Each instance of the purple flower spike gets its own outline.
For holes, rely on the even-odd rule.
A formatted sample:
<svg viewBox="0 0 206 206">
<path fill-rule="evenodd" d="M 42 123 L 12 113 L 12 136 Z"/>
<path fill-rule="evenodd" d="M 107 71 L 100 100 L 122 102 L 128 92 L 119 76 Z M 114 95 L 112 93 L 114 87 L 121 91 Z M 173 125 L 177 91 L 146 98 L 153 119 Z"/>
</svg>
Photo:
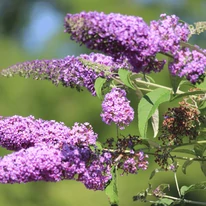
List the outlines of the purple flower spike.
<svg viewBox="0 0 206 206">
<path fill-rule="evenodd" d="M 136 153 L 134 157 L 131 157 L 127 159 L 126 160 L 123 164 L 123 168 L 121 168 L 125 171 L 123 172 L 134 174 L 136 174 L 139 169 L 146 170 L 148 166 L 148 161 L 146 161 L 146 157 L 147 158 L 149 157 L 146 155 L 141 151 L 137 153 Z"/>
<path fill-rule="evenodd" d="M 133 108 L 129 105 L 130 101 L 126 98 L 126 91 L 119 88 L 113 88 L 110 93 L 107 93 L 102 104 L 102 108 L 103 112 L 101 114 L 102 119 L 105 123 L 110 125 L 112 121 L 113 122 L 121 129 L 124 129 L 126 125 L 129 125 L 134 118 L 134 112 Z"/>
<path fill-rule="evenodd" d="M 122 62 L 115 62 L 112 57 L 106 56 L 102 54 L 96 54 L 92 53 L 88 55 L 84 54 L 77 57 L 72 56 L 68 56 L 62 59 L 44 60 L 37 60 L 20 63 L 12 66 L 8 68 L 1 71 L 2 76 L 11 76 L 15 74 L 19 74 L 21 76 L 28 77 L 32 76 L 35 79 L 40 79 L 45 80 L 43 79 L 51 80 L 53 84 L 57 85 L 61 84 L 66 87 L 77 88 L 79 91 L 81 87 L 85 87 L 93 94 L 91 95 L 96 95 L 94 87 L 94 83 L 97 78 L 100 77 L 110 78 L 111 72 L 115 72 L 122 68 L 131 69 L 126 61 Z M 84 61 L 88 61 L 85 64 Z M 98 67 L 94 64 L 98 64 Z"/>
<path fill-rule="evenodd" d="M 26 148 L 25 149 L 33 146 L 39 143 L 50 143 L 57 146 L 68 139 L 68 134 L 71 130 L 62 123 L 55 122 L 54 120 L 48 121 L 40 119 L 36 119 L 32 116 L 27 117 L 15 116 L 11 116 L 13 117 L 8 117 L 0 119 L 0 145 L 10 150 L 14 150 L 17 151 L 21 149 Z"/>
<path fill-rule="evenodd" d="M 150 28 L 144 21 L 141 17 L 130 16 L 112 13 L 108 14 L 101 13 L 95 12 L 82 12 L 78 14 L 67 14 L 65 18 L 65 32 L 71 34 L 71 39 L 86 45 L 89 49 L 100 51 L 117 59 L 128 59 L 130 64 L 132 65 L 135 72 L 141 72 L 147 73 L 153 70 L 154 72 L 160 71 L 163 67 L 165 62 L 163 61 L 158 62 L 158 61 L 155 57 L 156 53 L 159 52 L 158 43 L 160 43 L 154 40 L 159 38 L 153 38 L 152 41 L 148 41 L 150 37 Z"/>
<path fill-rule="evenodd" d="M 71 130 L 70 130 L 68 134 L 69 136 L 68 143 L 71 145 L 80 145 L 84 146 L 95 145 L 98 135 L 95 133 L 94 132 L 92 126 L 88 123 L 81 124 L 77 123 L 75 123 Z"/>
<path fill-rule="evenodd" d="M 4 157 L 0 161 L 0 183 L 5 183 L 3 184 L 9 183 L 13 184 L 14 183 L 24 183 L 34 181 L 52 181 L 56 182 L 62 179 L 62 165 L 61 161 L 62 161 L 61 151 L 51 147 L 50 148 L 46 145 L 39 145 L 41 146 L 32 147 L 27 149 L 23 149 L 17 152 L 15 152 Z"/>
<path fill-rule="evenodd" d="M 195 83 L 204 81 L 206 64 L 206 56 L 203 54 L 195 50 L 191 51 L 190 52 L 189 48 L 183 48 L 183 49 L 177 52 L 175 56 L 174 61 L 171 63 L 170 63 L 169 67 L 171 74 L 181 77 L 185 76 L 191 83 L 195 84 Z M 204 50 L 202 51 L 206 53 L 206 50 Z"/>
<path fill-rule="evenodd" d="M 160 15 L 161 19 L 157 21 L 151 21 L 150 24 L 150 30 L 149 41 L 150 45 L 154 45 L 158 46 L 154 52 L 169 52 L 173 54 L 180 49 L 180 41 L 188 41 L 189 36 L 190 32 L 188 25 L 179 21 L 179 17 L 175 15 L 168 16 L 165 14 Z M 152 46 L 148 48 L 153 48 Z M 153 43 L 157 42 L 156 43 L 156 44 Z"/>
</svg>

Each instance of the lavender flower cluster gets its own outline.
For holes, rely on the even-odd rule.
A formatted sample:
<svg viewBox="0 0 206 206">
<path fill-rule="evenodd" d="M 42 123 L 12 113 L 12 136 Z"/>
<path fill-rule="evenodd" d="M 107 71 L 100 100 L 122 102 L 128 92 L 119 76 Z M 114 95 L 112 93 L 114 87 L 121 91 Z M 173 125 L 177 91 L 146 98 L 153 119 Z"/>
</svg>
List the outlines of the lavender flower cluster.
<svg viewBox="0 0 206 206">
<path fill-rule="evenodd" d="M 0 145 L 8 149 L 17 151 L 4 157 L 0 161 L 0 183 L 18 183 L 43 180 L 46 181 L 59 181 L 65 179 L 75 179 L 84 183 L 87 188 L 95 190 L 103 190 L 106 184 L 112 177 L 110 172 L 111 166 L 111 162 L 108 154 L 100 154 L 90 149 L 90 146 L 96 147 L 97 134 L 93 131 L 92 126 L 88 123 L 81 124 L 75 123 L 71 129 L 67 127 L 62 123 L 37 119 L 31 116 L 28 117 L 15 116 L 11 117 L 3 118 L 0 121 Z"/>
<path fill-rule="evenodd" d="M 64 86 L 74 88 L 75 86 L 78 90 L 82 87 L 86 87 L 92 94 L 92 95 L 96 95 L 94 87 L 95 80 L 99 77 L 104 77 L 110 79 L 112 74 L 120 69 L 118 68 L 123 68 L 130 69 L 129 65 L 126 61 L 122 62 L 113 61 L 112 57 L 101 54 L 95 53 L 88 54 L 90 55 L 83 54 L 78 57 L 68 56 L 62 59 L 44 60 L 39 60 L 29 61 L 17 64 L 10 67 L 6 69 L 1 71 L 2 76 L 11 76 L 15 74 L 19 74 L 21 76 L 28 77 L 33 76 L 34 79 L 42 79 L 51 80 L 57 86 L 60 82 Z M 97 63 L 95 71 L 94 67 Z M 83 63 L 87 61 L 90 63 Z M 92 62 L 95 65 L 91 65 Z"/>
<path fill-rule="evenodd" d="M 97 149 L 96 142 L 98 135 L 93 130 L 92 126 L 88 123 L 81 124 L 76 122 L 71 129 L 61 123 L 59 123 L 52 120 L 50 121 L 40 119 L 36 119 L 32 116 L 27 117 L 16 116 L 0 118 L 0 146 L 16 151 L 0 159 L 0 183 L 24 183 L 34 181 L 50 181 L 54 182 L 66 179 L 73 179 L 82 182 L 88 189 L 99 190 L 104 190 L 107 183 L 112 177 L 111 170 L 113 162 L 112 153 L 107 151 L 100 151 Z M 143 157 L 136 160 L 133 167 L 139 167 L 144 157 L 143 153 Z M 128 170 L 128 163 L 124 163 L 127 165 L 123 168 L 127 173 L 132 171 Z"/>
<path fill-rule="evenodd" d="M 206 64 L 205 60 L 206 52 L 190 51 L 190 59 L 182 58 L 181 54 L 185 52 L 185 47 L 180 44 L 188 41 L 190 32 L 187 24 L 180 22 L 178 17 L 174 15 L 168 16 L 166 14 L 162 14 L 160 20 L 156 21 L 151 21 L 149 26 L 141 19 L 143 18 L 112 13 L 108 14 L 93 12 L 82 12 L 77 14 L 67 14 L 65 18 L 65 32 L 71 34 L 71 39 L 86 45 L 89 49 L 100 51 L 111 56 L 115 59 L 127 59 L 132 66 L 134 72 L 150 73 L 151 71 L 160 72 L 167 60 L 160 61 L 156 59 L 156 54 L 159 53 L 167 54 L 174 57 L 174 62 L 170 63 L 169 69 L 173 75 L 184 76 L 193 83 L 203 80 Z M 184 72 L 180 72 L 183 67 Z M 203 61 L 200 57 L 204 56 Z M 195 63 L 195 67 L 191 68 Z M 178 70 L 178 72 L 174 72 L 174 70 Z"/>
<path fill-rule="evenodd" d="M 129 105 L 130 101 L 126 98 L 126 94 L 125 90 L 118 88 L 113 88 L 110 93 L 107 93 L 102 104 L 102 108 L 103 112 L 101 113 L 102 121 L 110 125 L 113 121 L 120 129 L 124 129 L 126 127 L 125 126 L 129 125 L 134 118 L 134 112 L 133 108 Z"/>
</svg>

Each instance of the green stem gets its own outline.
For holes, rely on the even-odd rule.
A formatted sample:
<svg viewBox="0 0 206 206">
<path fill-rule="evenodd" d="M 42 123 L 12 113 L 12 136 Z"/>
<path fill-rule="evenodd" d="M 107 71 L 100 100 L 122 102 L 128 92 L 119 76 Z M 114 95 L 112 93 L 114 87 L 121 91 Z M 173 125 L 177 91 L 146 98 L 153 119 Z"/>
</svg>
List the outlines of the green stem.
<svg viewBox="0 0 206 206">
<path fill-rule="evenodd" d="M 170 91 L 172 91 L 172 88 L 171 88 L 164 86 L 149 82 L 146 82 L 142 80 L 136 79 L 134 80 L 138 83 L 149 85 L 152 86 L 159 88 L 163 88 L 166 89 Z M 179 91 L 175 92 L 178 94 L 182 94 L 185 92 Z"/>
<path fill-rule="evenodd" d="M 163 197 L 177 201 L 183 201 L 185 203 L 199 205 L 206 205 L 206 202 L 202 202 L 190 200 L 178 198 L 166 195 L 163 196 Z"/>
<path fill-rule="evenodd" d="M 181 197 L 181 195 L 178 182 L 176 172 L 174 172 L 174 177 L 177 190 L 179 197 Z"/>
</svg>

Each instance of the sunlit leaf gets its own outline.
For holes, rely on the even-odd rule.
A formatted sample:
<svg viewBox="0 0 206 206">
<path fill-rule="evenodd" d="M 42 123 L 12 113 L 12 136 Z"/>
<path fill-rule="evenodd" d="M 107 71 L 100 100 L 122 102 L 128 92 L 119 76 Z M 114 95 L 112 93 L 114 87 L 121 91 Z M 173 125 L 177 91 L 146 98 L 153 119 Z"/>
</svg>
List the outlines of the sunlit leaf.
<svg viewBox="0 0 206 206">
<path fill-rule="evenodd" d="M 154 170 L 153 170 L 150 175 L 149 179 L 152 179 L 156 174 L 157 173 L 164 171 L 166 170 L 162 168 L 158 168 Z"/>
<path fill-rule="evenodd" d="M 105 192 L 109 200 L 111 206 L 118 206 L 119 200 L 117 186 L 117 172 L 115 166 L 113 166 L 111 171 L 112 175 L 112 179 L 105 189 Z"/>
<path fill-rule="evenodd" d="M 101 100 L 103 99 L 102 92 L 102 88 L 103 86 L 106 81 L 106 79 L 99 77 L 98 77 L 95 82 L 95 85 L 94 86 L 97 97 Z"/>
<path fill-rule="evenodd" d="M 121 80 L 124 84 L 130 88 L 135 90 L 134 84 L 133 86 L 131 79 L 130 78 L 130 77 L 132 73 L 128 70 L 124 69 L 119 69 L 118 72 L 118 74 Z"/>
<path fill-rule="evenodd" d="M 206 177 L 206 161 L 203 161 L 199 164 L 201 165 L 201 170 Z"/>
<path fill-rule="evenodd" d="M 155 112 L 161 103 L 166 102 L 170 100 L 170 95 L 171 91 L 161 88 L 157 88 L 159 89 L 156 89 L 151 92 L 150 92 L 143 96 L 143 97 L 140 101 L 138 107 L 138 125 L 140 134 L 142 138 L 146 138 L 147 129 L 148 125 L 148 121 Z"/>
<path fill-rule="evenodd" d="M 206 149 L 206 144 L 195 144 L 194 146 L 194 150 L 197 157 L 202 157 Z"/>
<path fill-rule="evenodd" d="M 192 164 L 194 161 L 192 160 L 186 160 L 182 166 L 182 171 L 185 175 L 186 174 L 186 170 L 188 166 Z"/>
<path fill-rule="evenodd" d="M 175 152 L 187 154 L 196 155 L 195 151 L 191 149 L 175 149 L 171 151 L 174 152 Z"/>
<path fill-rule="evenodd" d="M 180 94 L 177 95 L 171 99 L 171 101 L 178 100 L 176 99 L 182 98 L 186 96 L 195 95 L 201 94 L 205 94 L 206 92 L 206 90 L 202 91 L 203 90 L 196 90 L 198 91 L 187 92 Z"/>
<path fill-rule="evenodd" d="M 156 110 L 153 115 L 152 114 L 151 121 L 152 125 L 154 134 L 154 139 L 157 135 L 159 130 L 159 111 L 157 108 Z"/>
<path fill-rule="evenodd" d="M 183 196 L 188 193 L 196 190 L 205 190 L 206 188 L 206 181 L 203 181 L 203 182 L 190 185 L 191 186 L 182 186 L 180 190 L 181 195 Z"/>
</svg>

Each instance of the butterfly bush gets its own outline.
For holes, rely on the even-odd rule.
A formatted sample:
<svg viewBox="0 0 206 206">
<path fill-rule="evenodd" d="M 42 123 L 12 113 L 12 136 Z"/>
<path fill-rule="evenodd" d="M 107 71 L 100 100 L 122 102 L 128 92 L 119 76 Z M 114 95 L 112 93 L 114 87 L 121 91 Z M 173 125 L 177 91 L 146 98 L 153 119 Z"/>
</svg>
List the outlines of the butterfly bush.
<svg viewBox="0 0 206 206">
<path fill-rule="evenodd" d="M 106 123 L 107 124 L 111 124 L 113 121 L 120 129 L 124 129 L 125 127 L 126 126 L 130 124 L 134 118 L 134 111 L 132 107 L 129 105 L 130 101 L 126 98 L 126 94 L 125 90 L 118 88 L 113 88 L 110 93 L 107 93 L 102 104 L 102 108 L 103 112 L 101 113 L 102 121 Z"/>
<path fill-rule="evenodd" d="M 24 117 L 15 115 L 11 117 L 1 117 L 0 122 L 0 145 L 10 150 L 15 150 L 12 154 L 7 155 L 0 160 L 0 183 L 24 183 L 34 181 L 50 181 L 54 182 L 66 179 L 71 179 L 82 182 L 88 189 L 99 190 L 104 190 L 107 183 L 112 177 L 111 170 L 113 162 L 111 153 L 106 151 L 101 152 L 97 149 L 96 142 L 98 135 L 93 130 L 92 126 L 88 123 L 75 123 L 72 128 L 67 127 L 64 123 L 60 123 L 53 120 L 47 121 L 49 120 L 36 119 L 32 116 Z M 145 169 L 139 167 L 141 160 L 139 159 L 134 162 L 133 168 L 136 168 L 136 171 L 140 169 Z M 128 173 L 128 169 L 123 167 L 123 170 Z M 145 167 L 147 167 L 147 163 L 145 161 Z"/>
<path fill-rule="evenodd" d="M 191 51 L 190 50 L 189 48 L 184 48 L 179 51 L 177 51 L 174 57 L 174 61 L 169 64 L 169 68 L 171 72 L 173 75 L 177 75 L 181 77 L 185 76 L 191 83 L 201 82 L 204 81 L 205 72 L 206 64 L 206 55 L 195 50 Z M 206 50 L 204 50 L 202 51 L 206 53 Z"/>
<path fill-rule="evenodd" d="M 96 95 L 94 88 L 94 84 L 95 80 L 99 77 L 106 77 L 109 79 L 113 73 L 118 71 L 119 68 L 125 68 L 130 70 L 129 64 L 125 61 L 121 62 L 113 61 L 112 57 L 101 54 L 95 53 L 88 54 L 90 55 L 83 54 L 78 57 L 68 56 L 62 59 L 40 60 L 29 61 L 17 64 L 10 67 L 6 69 L 1 71 L 1 74 L 5 76 L 11 76 L 15 74 L 19 74 L 21 76 L 28 77 L 33 76 L 34 79 L 51 80 L 53 84 L 57 85 L 61 83 L 63 86 L 68 87 L 80 89 L 80 87 L 85 87 L 93 94 L 91 95 Z M 91 62 L 95 64 L 96 62 L 96 71 L 92 67 Z M 86 62 L 84 65 L 84 61 L 89 61 L 90 65 Z M 102 69 L 98 68 L 102 66 Z"/>
<path fill-rule="evenodd" d="M 36 60 L 19 63 L 1 71 L 1 75 L 9 77 L 17 74 L 24 77 L 32 77 L 37 80 L 49 80 L 56 85 L 61 84 L 66 87 L 75 88 L 80 91 L 84 87 L 94 96 L 103 97 L 101 117 L 103 122 L 109 125 L 114 123 L 121 131 L 134 120 L 134 110 L 130 105 L 130 101 L 126 95 L 129 88 L 135 90 L 138 97 L 147 92 L 154 92 L 153 87 L 158 88 L 158 97 L 153 93 L 146 94 L 143 99 L 145 106 L 144 115 L 147 107 L 151 109 L 147 116 L 139 121 L 149 119 L 161 102 L 172 101 L 176 98 L 185 96 L 184 92 L 179 90 L 178 79 L 173 89 L 150 82 L 150 78 L 146 74 L 153 72 L 160 72 L 167 62 L 170 75 L 185 78 L 193 84 L 204 82 L 206 63 L 206 50 L 188 43 L 191 33 L 187 24 L 183 22 L 175 15 L 161 14 L 159 20 L 153 20 L 148 24 L 140 17 L 112 13 L 108 14 L 101 12 L 81 12 L 76 14 L 67 14 L 64 22 L 65 30 L 70 36 L 72 40 L 84 45 L 88 48 L 102 53 L 81 54 L 79 57 L 67 56 L 63 58 L 46 60 Z M 32 116 L 24 117 L 16 115 L 9 117 L 0 117 L 0 146 L 13 151 L 13 153 L 6 155 L 0 159 L 0 184 L 25 183 L 35 181 L 48 181 L 55 182 L 63 180 L 75 180 L 83 183 L 88 189 L 97 190 L 105 190 L 112 181 L 112 193 L 116 191 L 115 172 L 118 169 L 127 174 L 136 174 L 141 170 L 146 170 L 149 164 L 147 152 L 155 157 L 154 161 L 162 168 L 153 172 L 150 178 L 157 172 L 162 169 L 176 172 L 177 168 L 176 156 L 172 156 L 171 151 L 183 143 L 187 137 L 189 145 L 198 138 L 201 128 L 201 124 L 205 125 L 206 117 L 201 115 L 198 105 L 205 109 L 205 92 L 197 90 L 191 92 L 190 98 L 185 98 L 180 107 L 170 109 L 165 113 L 162 128 L 159 132 L 158 143 L 146 138 L 146 127 L 142 129 L 143 124 L 139 123 L 139 130 L 144 139 L 134 135 L 123 136 L 117 132 L 117 138 L 109 138 L 102 144 L 97 141 L 98 137 L 89 122 L 81 123 L 76 123 L 70 128 L 63 123 L 52 120 L 37 119 Z M 158 113 L 154 113 L 152 125 L 154 130 L 158 130 L 156 124 Z M 197 160 L 203 162 L 199 157 L 200 151 L 194 148 L 193 152 Z M 164 59 L 157 59 L 159 53 L 169 58 L 169 62 Z M 140 197 L 136 196 L 134 198 L 145 200 L 141 193 Z M 181 201 L 185 199 L 173 198 L 173 200 Z M 159 189 L 153 192 L 157 197 Z M 144 194 L 149 194 L 149 187 Z M 205 165 L 201 165 L 202 171 Z M 116 194 L 111 196 L 111 200 Z"/>
<path fill-rule="evenodd" d="M 106 183 L 111 178 L 110 167 L 111 162 L 108 162 L 106 154 L 101 155 L 93 151 L 88 147 L 96 144 L 97 135 L 93 130 L 92 126 L 88 123 L 81 124 L 76 122 L 71 129 L 67 127 L 62 123 L 59 123 L 52 120 L 48 121 L 40 119 L 36 119 L 32 116 L 26 117 L 16 116 L 13 116 L 0 119 L 0 135 L 1 145 L 9 149 L 17 151 L 4 157 L 0 162 L 0 169 L 1 173 L 0 180 L 1 183 L 16 183 L 45 180 L 46 181 L 59 181 L 63 179 L 75 179 L 84 183 L 88 188 L 96 190 L 103 190 Z M 93 162 L 92 165 L 88 163 Z"/>
</svg>

